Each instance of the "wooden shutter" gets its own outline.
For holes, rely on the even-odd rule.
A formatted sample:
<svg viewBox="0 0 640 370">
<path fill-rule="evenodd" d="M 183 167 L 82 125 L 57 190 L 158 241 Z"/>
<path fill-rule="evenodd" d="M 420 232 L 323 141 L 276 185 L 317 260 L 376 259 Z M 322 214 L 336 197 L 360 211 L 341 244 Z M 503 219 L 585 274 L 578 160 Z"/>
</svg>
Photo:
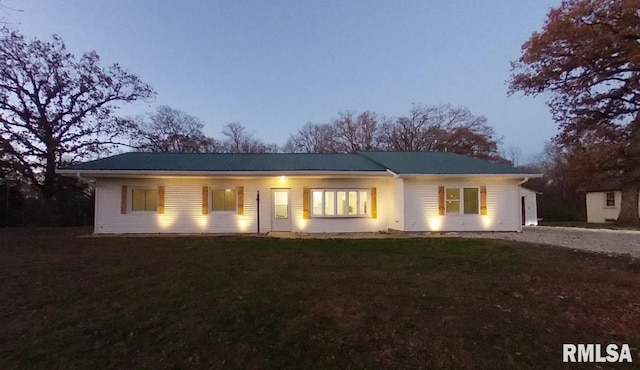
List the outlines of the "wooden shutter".
<svg viewBox="0 0 640 370">
<path fill-rule="evenodd" d="M 309 188 L 303 188 L 303 219 L 309 219 L 309 203 L 310 193 Z"/>
<path fill-rule="evenodd" d="M 209 189 L 207 186 L 203 186 L 202 189 L 202 214 L 205 215 L 209 214 L 209 208 L 208 204 L 209 196 Z"/>
<path fill-rule="evenodd" d="M 377 218 L 377 189 L 375 188 L 371 188 L 371 218 Z"/>
<path fill-rule="evenodd" d="M 445 190 L 444 186 L 439 186 L 438 189 L 438 210 L 440 216 L 445 215 Z"/>
<path fill-rule="evenodd" d="M 237 214 L 240 215 L 244 215 L 244 188 L 243 186 L 239 186 L 238 188 L 237 186 Z"/>
<path fill-rule="evenodd" d="M 165 187 L 163 186 L 159 186 L 158 189 L 158 202 L 157 213 L 160 214 L 164 214 L 165 210 Z"/>
<path fill-rule="evenodd" d="M 487 191 L 486 186 L 481 186 L 480 189 L 480 214 L 483 215 L 487 215 Z"/>
<path fill-rule="evenodd" d="M 127 198 L 128 190 L 126 185 L 122 185 L 121 190 L 121 214 L 126 214 L 127 212 Z"/>
</svg>

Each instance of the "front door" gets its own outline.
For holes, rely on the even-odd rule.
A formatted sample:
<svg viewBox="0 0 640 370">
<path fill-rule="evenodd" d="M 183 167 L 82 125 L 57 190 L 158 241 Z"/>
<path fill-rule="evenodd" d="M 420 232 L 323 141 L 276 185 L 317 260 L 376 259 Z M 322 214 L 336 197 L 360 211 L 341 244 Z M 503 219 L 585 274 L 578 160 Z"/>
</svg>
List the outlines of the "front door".
<svg viewBox="0 0 640 370">
<path fill-rule="evenodd" d="M 291 231 L 290 193 L 290 189 L 272 189 L 273 198 L 272 201 L 272 231 Z"/>
</svg>

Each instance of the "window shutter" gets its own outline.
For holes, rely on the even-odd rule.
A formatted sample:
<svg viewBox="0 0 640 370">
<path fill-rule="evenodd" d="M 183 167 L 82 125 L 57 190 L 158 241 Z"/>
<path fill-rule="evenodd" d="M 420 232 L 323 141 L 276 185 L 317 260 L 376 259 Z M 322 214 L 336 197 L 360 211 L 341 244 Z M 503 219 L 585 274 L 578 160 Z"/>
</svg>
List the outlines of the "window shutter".
<svg viewBox="0 0 640 370">
<path fill-rule="evenodd" d="M 237 214 L 240 215 L 244 215 L 244 188 L 243 186 L 239 186 L 238 188 L 237 186 Z"/>
<path fill-rule="evenodd" d="M 309 188 L 303 188 L 303 219 L 309 219 L 309 201 L 310 193 Z"/>
<path fill-rule="evenodd" d="M 487 215 L 487 191 L 486 186 L 481 186 L 480 189 L 480 214 L 483 215 Z"/>
<path fill-rule="evenodd" d="M 207 186 L 203 186 L 202 189 L 202 214 L 206 216 L 209 212 L 208 199 L 209 201 L 209 189 Z"/>
<path fill-rule="evenodd" d="M 122 185 L 121 190 L 121 214 L 126 214 L 127 212 L 127 198 L 128 190 L 126 185 Z"/>
<path fill-rule="evenodd" d="M 444 186 L 439 186 L 438 189 L 438 211 L 441 216 L 445 215 L 445 190 Z"/>
<path fill-rule="evenodd" d="M 377 218 L 377 192 L 376 188 L 371 188 L 371 218 Z"/>
<path fill-rule="evenodd" d="M 158 198 L 157 213 L 160 214 L 164 214 L 165 208 L 165 187 L 163 186 L 159 186 L 158 189 Z"/>
</svg>

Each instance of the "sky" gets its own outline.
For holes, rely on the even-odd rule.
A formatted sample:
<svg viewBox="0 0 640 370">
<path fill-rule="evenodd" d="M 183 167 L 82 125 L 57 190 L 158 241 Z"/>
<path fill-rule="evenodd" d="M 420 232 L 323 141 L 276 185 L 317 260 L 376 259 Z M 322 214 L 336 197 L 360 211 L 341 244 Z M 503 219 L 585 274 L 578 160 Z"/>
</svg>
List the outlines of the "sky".
<svg viewBox="0 0 640 370">
<path fill-rule="evenodd" d="M 58 34 L 74 54 L 95 50 L 105 65 L 116 62 L 152 86 L 157 94 L 153 101 L 135 103 L 120 110 L 120 115 L 137 115 L 152 111 L 159 105 L 166 105 L 200 118 L 205 124 L 205 134 L 220 138 L 222 125 L 238 121 L 257 137 L 269 143 L 281 144 L 306 123 L 328 123 L 344 111 L 361 112 L 367 110 L 391 117 L 407 114 L 414 103 L 427 106 L 443 104 L 466 107 L 474 114 L 487 117 L 488 122 L 503 139 L 502 149 L 517 148 L 521 151 L 520 162 L 532 161 L 557 130 L 543 96 L 533 97 L 507 93 L 511 62 L 520 57 L 522 44 L 542 26 L 550 8 L 559 5 L 560 0 L 450 0 L 350 1 L 262 0 L 191 1 L 145 0 L 2 0 L 1 4 L 22 11 L 5 13 L 5 19 L 29 38 L 49 40 L 52 34 Z"/>
</svg>

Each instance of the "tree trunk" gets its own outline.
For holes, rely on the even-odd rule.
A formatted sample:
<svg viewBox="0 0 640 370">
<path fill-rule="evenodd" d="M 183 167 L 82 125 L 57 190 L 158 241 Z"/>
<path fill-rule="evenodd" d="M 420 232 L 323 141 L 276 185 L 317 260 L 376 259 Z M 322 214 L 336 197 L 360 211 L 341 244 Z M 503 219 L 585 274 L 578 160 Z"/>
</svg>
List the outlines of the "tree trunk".
<svg viewBox="0 0 640 370">
<path fill-rule="evenodd" d="M 45 121 L 43 124 L 47 129 L 47 143 L 46 163 L 43 182 L 40 187 L 41 192 L 41 196 L 39 220 L 39 224 L 42 225 L 50 226 L 54 224 L 53 210 L 54 200 L 57 191 L 56 158 L 56 153 L 55 140 L 52 134 L 52 128 L 50 123 Z"/>
<path fill-rule="evenodd" d="M 635 118 L 630 124 L 630 137 L 628 145 L 625 150 L 624 167 L 621 182 L 621 189 L 622 193 L 620 213 L 616 223 L 625 226 L 632 225 L 636 226 L 640 225 L 640 219 L 638 205 L 640 186 L 640 112 L 638 112 Z"/>
<path fill-rule="evenodd" d="M 622 193 L 620 213 L 616 223 L 622 226 L 636 226 L 640 225 L 639 206 L 639 198 L 640 186 L 637 184 L 631 184 L 623 185 L 621 191 Z"/>
</svg>

